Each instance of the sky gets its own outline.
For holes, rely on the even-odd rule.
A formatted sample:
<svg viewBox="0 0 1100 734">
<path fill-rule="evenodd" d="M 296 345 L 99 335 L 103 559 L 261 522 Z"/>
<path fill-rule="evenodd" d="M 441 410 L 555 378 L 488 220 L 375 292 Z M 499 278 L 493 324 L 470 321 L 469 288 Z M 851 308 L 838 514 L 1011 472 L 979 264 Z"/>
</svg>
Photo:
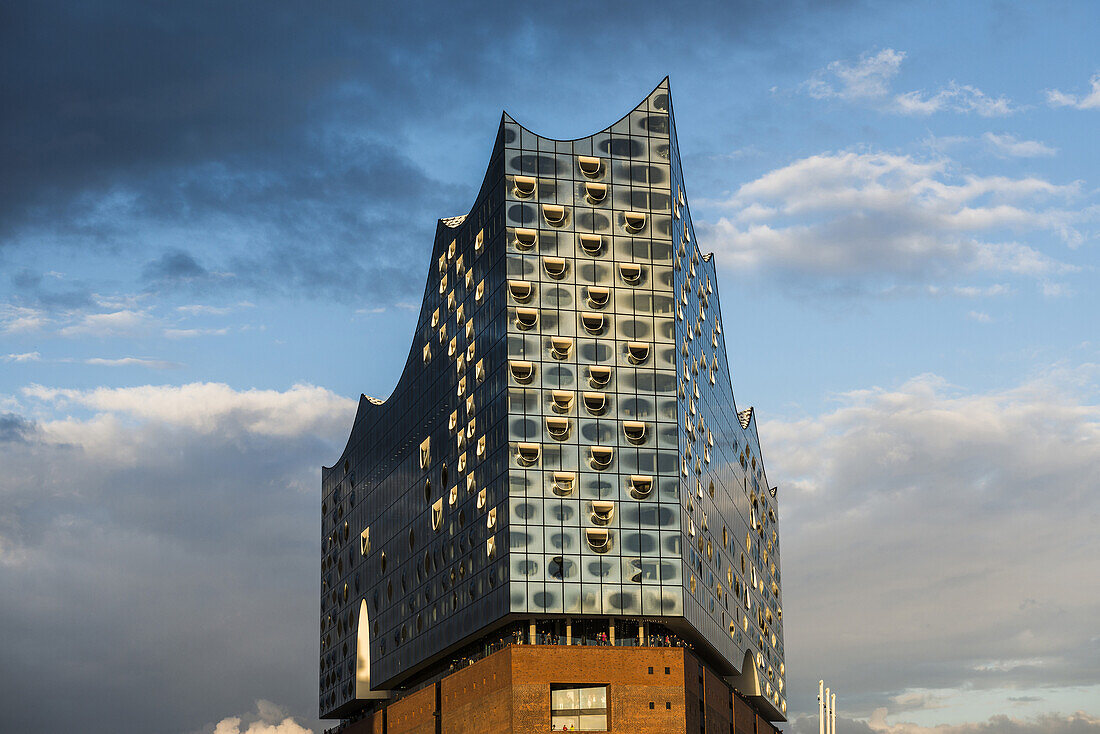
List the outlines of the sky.
<svg viewBox="0 0 1100 734">
<path fill-rule="evenodd" d="M 360 393 L 385 397 L 395 384 L 410 345 L 437 218 L 466 213 L 479 187 L 503 109 L 536 132 L 558 138 L 585 136 L 612 123 L 670 75 L 688 197 L 701 246 L 717 259 L 736 397 L 756 409 L 768 475 L 779 486 L 789 703 L 794 734 L 814 733 L 818 679 L 836 690 L 841 728 L 866 734 L 1100 734 L 1100 711 L 1100 293 L 1096 287 L 1100 230 L 1100 5 L 1090 2 L 878 2 L 526 3 L 69 3 L 15 0 L 0 7 L 0 731 L 316 734 L 319 467 L 340 455 Z"/>
</svg>

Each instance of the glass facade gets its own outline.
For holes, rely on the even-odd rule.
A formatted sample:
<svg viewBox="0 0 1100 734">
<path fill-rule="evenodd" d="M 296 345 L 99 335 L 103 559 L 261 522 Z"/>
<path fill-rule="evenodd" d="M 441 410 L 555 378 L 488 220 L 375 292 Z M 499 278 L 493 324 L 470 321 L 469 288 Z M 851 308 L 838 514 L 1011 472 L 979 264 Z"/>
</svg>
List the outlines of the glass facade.
<svg viewBox="0 0 1100 734">
<path fill-rule="evenodd" d="M 325 718 L 344 715 L 446 659 L 447 653 L 516 619 L 659 621 L 692 640 L 730 675 L 757 670 L 761 697 L 781 713 L 785 708 L 777 506 L 765 477 L 752 409 L 739 412 L 733 399 L 713 261 L 699 252 L 687 210 L 667 80 L 625 117 L 597 135 L 568 142 L 535 136 L 505 114 L 480 195 L 468 216 L 440 220 L 415 340 L 399 385 L 386 401 L 362 398 L 347 447 L 335 466 L 323 469 L 320 711 Z"/>
</svg>

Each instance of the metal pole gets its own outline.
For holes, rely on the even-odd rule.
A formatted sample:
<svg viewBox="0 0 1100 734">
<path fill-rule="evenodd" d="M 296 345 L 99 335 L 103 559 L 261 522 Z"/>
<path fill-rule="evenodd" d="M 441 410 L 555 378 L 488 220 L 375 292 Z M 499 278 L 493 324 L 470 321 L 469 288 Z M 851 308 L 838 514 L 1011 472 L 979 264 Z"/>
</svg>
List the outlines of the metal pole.
<svg viewBox="0 0 1100 734">
<path fill-rule="evenodd" d="M 826 686 L 825 691 L 825 728 L 826 734 L 832 734 L 831 725 L 831 719 L 829 710 L 830 688 Z"/>
<path fill-rule="evenodd" d="M 831 734 L 836 734 L 836 695 L 837 694 L 833 693 L 831 699 L 830 713 L 831 719 L 831 727 L 832 731 Z"/>
<path fill-rule="evenodd" d="M 819 680 L 819 691 L 818 695 L 819 711 L 819 734 L 826 734 L 825 729 L 825 704 L 823 680 Z"/>
</svg>

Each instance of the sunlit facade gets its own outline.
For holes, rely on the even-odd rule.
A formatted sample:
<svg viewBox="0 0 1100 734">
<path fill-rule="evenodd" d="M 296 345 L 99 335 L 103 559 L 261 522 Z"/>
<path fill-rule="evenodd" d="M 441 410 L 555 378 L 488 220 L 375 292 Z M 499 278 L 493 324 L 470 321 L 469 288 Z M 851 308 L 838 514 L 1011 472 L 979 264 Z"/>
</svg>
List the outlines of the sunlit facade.
<svg viewBox="0 0 1100 734">
<path fill-rule="evenodd" d="M 725 340 L 736 333 L 737 315 L 722 319 L 713 260 L 700 252 L 689 214 L 667 79 L 634 110 L 603 132 L 570 142 L 539 137 L 504 114 L 480 194 L 468 215 L 439 220 L 418 324 L 403 374 L 389 399 L 361 398 L 347 447 L 334 466 L 323 469 L 320 634 L 320 712 L 324 718 L 345 718 L 455 666 L 456 656 L 485 640 L 585 642 L 643 647 L 676 638 L 741 693 L 766 719 L 782 720 L 786 710 L 776 492 L 766 479 L 753 410 L 736 407 Z M 593 697 L 597 687 L 576 686 L 585 693 L 548 695 L 548 707 Z"/>
</svg>

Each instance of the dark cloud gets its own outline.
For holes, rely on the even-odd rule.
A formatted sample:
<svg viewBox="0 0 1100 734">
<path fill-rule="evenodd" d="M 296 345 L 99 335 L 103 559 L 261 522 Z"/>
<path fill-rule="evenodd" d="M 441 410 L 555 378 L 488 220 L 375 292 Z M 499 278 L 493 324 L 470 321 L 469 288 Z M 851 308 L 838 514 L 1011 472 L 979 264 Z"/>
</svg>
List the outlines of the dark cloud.
<svg viewBox="0 0 1100 734">
<path fill-rule="evenodd" d="M 0 416 L 0 443 L 26 442 L 30 436 L 34 433 L 35 425 L 32 421 L 13 413 L 2 413 Z"/>
<path fill-rule="evenodd" d="M 639 96 L 666 73 L 671 62 L 707 54 L 708 44 L 737 40 L 750 50 L 797 43 L 762 32 L 783 25 L 789 33 L 810 28 L 815 14 L 852 3 L 702 3 L 680 11 L 675 25 L 692 43 L 678 43 L 668 32 L 668 14 L 632 4 L 566 3 L 518 15 L 513 3 L 481 3 L 477 13 L 453 4 L 372 6 L 355 3 L 280 5 L 201 2 L 155 6 L 133 1 L 74 8 L 48 0 L 6 4 L 0 32 L 0 231 L 0 247 L 37 242 L 47 236 L 87 253 L 138 250 L 138 262 L 155 259 L 156 241 L 167 229 L 196 244 L 176 249 L 211 271 L 233 271 L 238 279 L 158 278 L 161 287 L 258 289 L 268 292 L 379 302 L 418 293 L 422 275 L 407 268 L 407 253 L 425 253 L 437 217 L 465 213 L 478 188 L 480 169 L 463 172 L 461 185 L 442 185 L 449 175 L 402 152 L 428 130 L 436 137 L 450 127 L 491 141 L 501 106 L 542 94 L 530 73 L 553 60 L 556 95 L 594 91 L 591 69 L 622 68 Z M 615 44 L 590 43 L 578 22 L 587 28 L 617 28 Z"/>
</svg>

